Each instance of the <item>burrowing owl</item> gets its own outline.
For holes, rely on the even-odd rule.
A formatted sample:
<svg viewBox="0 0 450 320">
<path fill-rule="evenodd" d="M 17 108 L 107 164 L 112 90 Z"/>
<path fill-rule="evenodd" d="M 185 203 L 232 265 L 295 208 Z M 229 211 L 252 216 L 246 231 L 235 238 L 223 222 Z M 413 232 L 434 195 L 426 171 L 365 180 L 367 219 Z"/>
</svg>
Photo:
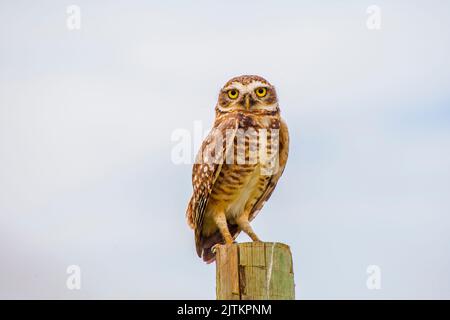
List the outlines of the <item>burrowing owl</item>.
<svg viewBox="0 0 450 320">
<path fill-rule="evenodd" d="M 213 247 L 218 244 L 231 244 L 240 231 L 244 231 L 254 241 L 260 241 L 249 223 L 261 209 L 272 193 L 284 169 L 288 157 L 289 139 L 287 125 L 281 117 L 275 88 L 265 79 L 259 76 L 245 75 L 230 79 L 221 90 L 215 110 L 216 114 L 213 129 L 204 141 L 194 164 L 192 177 L 193 191 L 186 213 L 188 224 L 194 229 L 197 254 L 209 263 L 215 260 Z"/>
</svg>

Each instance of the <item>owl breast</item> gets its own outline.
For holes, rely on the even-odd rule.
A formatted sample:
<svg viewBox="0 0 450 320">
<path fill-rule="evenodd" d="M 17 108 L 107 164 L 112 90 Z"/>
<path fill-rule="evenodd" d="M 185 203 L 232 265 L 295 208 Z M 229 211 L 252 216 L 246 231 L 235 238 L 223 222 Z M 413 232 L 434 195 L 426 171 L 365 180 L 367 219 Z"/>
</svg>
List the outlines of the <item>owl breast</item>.
<svg viewBox="0 0 450 320">
<path fill-rule="evenodd" d="M 246 172 L 242 173 L 242 168 L 238 169 L 242 176 L 241 182 L 237 185 L 231 187 L 237 186 L 234 196 L 226 205 L 225 212 L 227 218 L 230 222 L 234 222 L 239 215 L 244 213 L 245 209 L 254 205 L 267 186 L 267 176 L 262 176 L 260 170 L 260 166 L 258 165 L 251 168 Z M 228 173 L 236 172 L 236 168 L 227 168 Z"/>
<path fill-rule="evenodd" d="M 239 140 L 239 135 L 236 137 L 233 145 L 235 158 L 233 163 L 224 163 L 212 189 L 208 205 L 206 209 L 203 231 L 203 235 L 209 235 L 217 231 L 217 228 L 213 218 L 216 213 L 224 212 L 228 223 L 235 224 L 236 218 L 243 214 L 248 215 L 250 221 L 252 218 L 252 210 L 254 206 L 268 187 L 270 175 L 264 174 L 265 164 L 261 163 L 260 159 L 253 159 L 251 154 L 258 151 L 260 146 L 259 133 L 261 129 L 272 129 L 280 126 L 276 116 L 272 119 L 268 117 L 255 118 L 242 116 L 239 122 L 239 129 L 245 133 L 243 140 Z M 270 130 L 266 130 L 267 152 L 271 153 L 270 141 L 271 137 Z M 256 130 L 257 134 L 256 144 L 251 144 L 256 141 L 251 139 L 254 133 L 250 130 Z M 245 152 L 242 148 L 245 139 Z M 239 160 L 239 151 L 243 156 Z"/>
</svg>

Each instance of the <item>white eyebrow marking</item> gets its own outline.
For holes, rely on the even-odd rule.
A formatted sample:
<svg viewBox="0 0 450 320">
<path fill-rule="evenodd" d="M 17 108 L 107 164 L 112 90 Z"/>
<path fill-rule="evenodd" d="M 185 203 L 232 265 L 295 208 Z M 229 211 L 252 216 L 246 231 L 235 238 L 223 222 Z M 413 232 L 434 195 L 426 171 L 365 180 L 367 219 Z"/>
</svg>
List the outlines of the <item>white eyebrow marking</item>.
<svg viewBox="0 0 450 320">
<path fill-rule="evenodd" d="M 231 89 L 235 89 L 239 90 L 239 92 L 243 94 L 251 92 L 253 92 L 256 88 L 261 87 L 270 88 L 270 85 L 267 85 L 267 84 L 257 80 L 253 81 L 247 85 L 243 85 L 242 83 L 235 81 L 237 82 L 232 82 L 231 84 L 224 88 L 222 89 L 226 91 Z"/>
</svg>

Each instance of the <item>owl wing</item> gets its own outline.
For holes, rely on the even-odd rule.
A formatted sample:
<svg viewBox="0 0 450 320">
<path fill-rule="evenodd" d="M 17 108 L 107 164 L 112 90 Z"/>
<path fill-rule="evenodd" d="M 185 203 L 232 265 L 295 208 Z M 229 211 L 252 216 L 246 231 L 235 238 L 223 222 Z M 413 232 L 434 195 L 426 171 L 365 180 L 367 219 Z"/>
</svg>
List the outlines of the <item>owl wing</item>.
<svg viewBox="0 0 450 320">
<path fill-rule="evenodd" d="M 216 124 L 207 137 L 203 142 L 193 167 L 192 177 L 193 189 L 193 193 L 186 212 L 187 221 L 190 227 L 195 230 L 195 237 L 197 252 L 201 257 L 202 248 L 200 244 L 203 221 L 209 198 L 215 182 L 220 172 L 227 153 L 233 150 L 233 143 L 238 127 L 238 120 L 234 118 L 230 118 Z"/>
<path fill-rule="evenodd" d="M 288 130 L 287 125 L 283 119 L 280 120 L 279 143 L 279 168 L 277 172 L 271 176 L 266 188 L 261 195 L 253 207 L 252 211 L 250 212 L 249 219 L 250 221 L 253 220 L 262 208 L 267 200 L 269 199 L 279 179 L 283 173 L 288 158 L 289 148 L 289 134 Z"/>
</svg>

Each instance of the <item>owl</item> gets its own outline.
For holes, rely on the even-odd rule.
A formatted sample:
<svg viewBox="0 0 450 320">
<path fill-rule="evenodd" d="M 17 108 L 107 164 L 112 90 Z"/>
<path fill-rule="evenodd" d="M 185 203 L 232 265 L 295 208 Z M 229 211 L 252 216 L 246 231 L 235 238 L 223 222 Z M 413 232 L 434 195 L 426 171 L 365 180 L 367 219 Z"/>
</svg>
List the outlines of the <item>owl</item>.
<svg viewBox="0 0 450 320">
<path fill-rule="evenodd" d="M 215 249 L 218 244 L 232 244 L 242 230 L 254 241 L 261 241 L 250 224 L 270 197 L 284 170 L 287 161 L 289 148 L 289 137 L 287 125 L 281 117 L 276 90 L 268 81 L 261 77 L 252 75 L 244 75 L 230 79 L 220 91 L 215 110 L 215 119 L 212 130 L 203 142 L 193 167 L 192 177 L 193 191 L 186 213 L 188 225 L 194 230 L 197 255 L 208 263 L 215 261 Z"/>
</svg>

